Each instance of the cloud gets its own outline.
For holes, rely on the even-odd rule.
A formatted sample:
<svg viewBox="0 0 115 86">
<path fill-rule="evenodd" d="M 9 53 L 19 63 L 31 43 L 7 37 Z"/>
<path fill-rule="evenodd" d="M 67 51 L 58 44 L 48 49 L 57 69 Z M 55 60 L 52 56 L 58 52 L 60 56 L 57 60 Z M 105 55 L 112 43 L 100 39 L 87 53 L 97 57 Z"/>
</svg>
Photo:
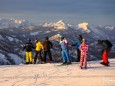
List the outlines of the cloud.
<svg viewBox="0 0 115 86">
<path fill-rule="evenodd" d="M 38 21 L 42 21 L 46 19 L 49 20 L 55 20 L 61 18 L 70 21 L 75 21 L 75 20 L 83 22 L 83 20 L 93 21 L 97 21 L 104 20 L 105 23 L 106 22 L 113 22 L 114 20 L 113 19 L 115 16 L 115 0 L 0 0 L 0 17 L 4 16 L 5 17 L 12 17 L 25 18 L 25 19 L 29 18 L 30 20 L 37 21 L 38 18 Z M 105 18 L 109 19 L 105 21 L 104 17 Z M 37 19 L 34 18 L 36 17 Z M 100 20 L 97 20 L 98 19 Z M 111 20 L 112 18 L 112 21 Z"/>
<path fill-rule="evenodd" d="M 86 11 L 91 12 L 91 11 L 95 12 L 95 10 L 100 10 L 102 11 L 105 7 L 105 10 L 107 5 L 108 9 L 110 8 L 108 7 L 112 7 L 115 5 L 109 2 L 114 1 L 112 0 L 110 1 L 106 0 L 96 1 L 98 0 L 83 0 L 85 1 L 81 0 L 0 0 L 0 12 L 15 12 L 22 11 L 20 12 L 27 11 L 41 11 L 41 12 L 43 11 L 52 12 L 50 11 L 54 12 L 58 11 L 59 12 L 66 12 L 64 13 L 71 12 L 81 12 Z M 105 2 L 109 1 L 108 2 L 108 3 Z"/>
</svg>

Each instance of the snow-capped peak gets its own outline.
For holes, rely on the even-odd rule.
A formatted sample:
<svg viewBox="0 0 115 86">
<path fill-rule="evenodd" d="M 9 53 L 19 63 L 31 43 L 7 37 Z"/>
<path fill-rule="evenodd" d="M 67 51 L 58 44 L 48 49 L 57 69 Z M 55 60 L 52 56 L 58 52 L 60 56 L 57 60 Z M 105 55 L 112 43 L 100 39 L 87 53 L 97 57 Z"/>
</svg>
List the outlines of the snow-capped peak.
<svg viewBox="0 0 115 86">
<path fill-rule="evenodd" d="M 4 19 L 0 18 L 0 29 L 5 28 L 11 27 L 10 28 L 14 27 L 18 28 L 20 26 L 24 27 L 27 26 L 31 26 L 32 25 L 29 21 L 17 19 L 11 18 L 13 19 Z"/>
<path fill-rule="evenodd" d="M 23 22 L 20 20 L 15 20 L 13 21 L 17 24 L 21 24 Z"/>
<path fill-rule="evenodd" d="M 115 28 L 112 26 L 108 26 L 104 28 L 112 30 Z"/>
<path fill-rule="evenodd" d="M 66 25 L 64 21 L 62 20 L 60 20 L 55 23 L 50 23 L 46 22 L 41 25 L 44 27 L 53 27 L 53 28 L 61 30 L 62 29 L 66 29 Z"/>
<path fill-rule="evenodd" d="M 54 28 L 61 29 L 66 29 L 66 25 L 63 20 L 60 20 L 54 24 Z"/>
<path fill-rule="evenodd" d="M 88 23 L 87 22 L 83 22 L 83 23 L 78 24 L 78 28 L 80 28 L 84 30 L 88 33 L 90 33 L 92 31 L 88 29 Z"/>
<path fill-rule="evenodd" d="M 42 25 L 42 27 L 52 27 L 52 23 L 44 22 Z"/>
<path fill-rule="evenodd" d="M 62 20 L 57 21 L 55 24 L 64 25 L 65 25 L 64 21 Z"/>
</svg>

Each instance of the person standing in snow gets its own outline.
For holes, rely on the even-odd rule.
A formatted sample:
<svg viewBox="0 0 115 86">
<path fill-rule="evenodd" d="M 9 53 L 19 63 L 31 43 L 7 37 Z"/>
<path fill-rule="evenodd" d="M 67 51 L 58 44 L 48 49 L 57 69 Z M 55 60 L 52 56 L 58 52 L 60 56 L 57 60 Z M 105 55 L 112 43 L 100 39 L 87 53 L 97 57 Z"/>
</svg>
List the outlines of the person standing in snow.
<svg viewBox="0 0 115 86">
<path fill-rule="evenodd" d="M 25 44 L 23 48 L 23 50 L 26 50 L 26 64 L 32 64 L 33 61 L 32 56 L 32 49 L 34 49 L 35 48 L 31 42 L 31 39 L 28 39 L 28 40 Z"/>
<path fill-rule="evenodd" d="M 62 36 L 59 44 L 61 47 L 61 51 L 63 60 L 63 64 L 71 64 L 71 62 L 68 51 L 67 44 L 65 42 L 64 36 L 63 38 Z"/>
<path fill-rule="evenodd" d="M 100 63 L 106 66 L 109 66 L 108 56 L 112 46 L 112 43 L 108 40 L 99 40 L 96 42 L 100 45 L 102 45 L 102 49 L 101 54 L 102 52 L 102 58 L 103 62 Z"/>
<path fill-rule="evenodd" d="M 84 66 L 85 70 L 87 67 L 87 60 L 88 52 L 88 48 L 89 48 L 85 41 L 85 39 L 82 39 L 82 44 L 80 46 L 81 55 L 80 58 L 80 67 L 82 70 L 84 64 Z"/>
<path fill-rule="evenodd" d="M 60 34 L 58 34 L 59 39 L 60 37 L 60 43 L 61 41 L 61 37 L 63 40 L 63 42 L 64 40 L 67 47 L 68 56 L 69 54 L 68 42 L 66 38 Z"/>
<path fill-rule="evenodd" d="M 62 38 L 66 45 L 68 54 L 69 56 L 69 53 L 68 42 L 66 38 L 62 36 L 60 39 L 60 43 L 61 42 L 61 38 Z"/>
<path fill-rule="evenodd" d="M 78 41 L 74 44 L 72 44 L 72 46 L 76 46 L 77 48 L 77 62 L 80 62 L 80 58 L 81 54 L 80 50 L 80 46 L 82 42 L 83 37 L 81 36 L 83 35 L 78 35 Z"/>
<path fill-rule="evenodd" d="M 43 51 L 43 46 L 41 42 L 37 39 L 35 40 L 36 44 L 36 53 L 34 59 L 34 64 L 36 64 L 36 61 L 38 57 L 38 53 L 41 61 L 42 62 L 43 61 L 41 53 L 42 49 Z"/>
<path fill-rule="evenodd" d="M 46 63 L 46 58 L 47 54 L 48 54 L 50 61 L 51 64 L 53 62 L 51 53 L 51 49 L 53 46 L 52 42 L 48 40 L 50 39 L 47 37 L 46 36 L 44 43 L 43 41 L 43 45 L 44 49 L 43 48 L 44 52 L 44 63 Z"/>
</svg>

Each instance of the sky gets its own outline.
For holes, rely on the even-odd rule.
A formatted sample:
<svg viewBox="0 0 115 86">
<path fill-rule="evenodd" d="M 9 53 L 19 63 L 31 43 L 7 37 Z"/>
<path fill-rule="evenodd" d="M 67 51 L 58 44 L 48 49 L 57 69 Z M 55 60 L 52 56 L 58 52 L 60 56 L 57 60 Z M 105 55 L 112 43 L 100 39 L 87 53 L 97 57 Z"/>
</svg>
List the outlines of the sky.
<svg viewBox="0 0 115 86">
<path fill-rule="evenodd" d="M 44 22 L 55 22 L 61 19 L 67 23 L 72 24 L 78 24 L 84 22 L 88 22 L 89 24 L 96 25 L 114 25 L 115 27 L 115 0 L 0 0 L 0 18 L 4 18 L 8 19 L 12 18 L 28 20 L 29 21 L 36 24 L 42 24 Z"/>
</svg>

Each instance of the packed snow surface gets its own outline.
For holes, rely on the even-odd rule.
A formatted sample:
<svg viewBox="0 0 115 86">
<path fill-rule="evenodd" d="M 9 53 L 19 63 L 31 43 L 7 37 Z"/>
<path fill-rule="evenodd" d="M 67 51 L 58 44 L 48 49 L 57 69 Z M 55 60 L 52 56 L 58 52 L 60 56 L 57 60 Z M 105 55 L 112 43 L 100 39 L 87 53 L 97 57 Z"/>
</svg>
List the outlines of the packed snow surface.
<svg viewBox="0 0 115 86">
<path fill-rule="evenodd" d="M 88 62 L 88 69 L 82 69 L 82 71 L 79 67 L 79 64 L 77 63 L 76 62 L 71 65 L 62 66 L 58 66 L 62 63 L 55 63 L 49 64 L 51 63 L 42 64 L 38 64 L 22 65 L 24 64 L 18 65 L 14 65 L 16 66 L 10 65 L 4 66 L 0 66 L 0 86 L 115 86 L 115 59 L 111 59 L 110 62 L 110 67 L 106 67 L 98 63 L 101 61 L 96 61 Z"/>
</svg>

